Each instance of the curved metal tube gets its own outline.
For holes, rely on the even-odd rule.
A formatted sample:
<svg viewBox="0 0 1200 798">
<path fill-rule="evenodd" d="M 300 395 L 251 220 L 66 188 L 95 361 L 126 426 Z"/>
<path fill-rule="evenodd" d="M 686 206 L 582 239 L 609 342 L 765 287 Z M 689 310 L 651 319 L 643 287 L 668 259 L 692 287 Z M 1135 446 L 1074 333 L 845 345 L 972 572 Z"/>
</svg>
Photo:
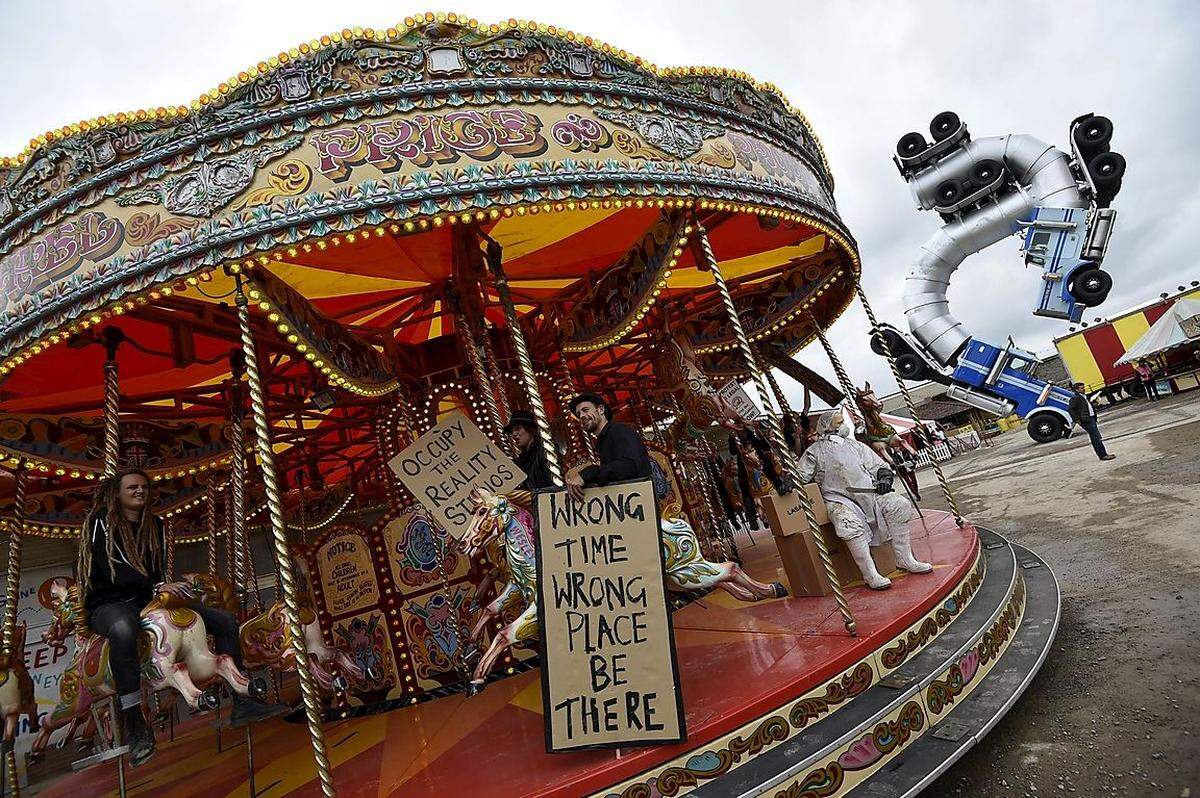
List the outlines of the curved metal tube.
<svg viewBox="0 0 1200 798">
<path fill-rule="evenodd" d="M 983 158 L 1002 161 L 1018 184 L 1017 191 L 1002 196 L 994 203 L 945 224 L 923 245 L 917 261 L 905 282 L 904 301 L 905 315 L 912 333 L 942 365 L 949 365 L 971 336 L 950 312 L 946 293 L 951 275 L 968 256 L 1020 230 L 1020 220 L 1027 218 L 1035 207 L 1087 207 L 1088 202 L 1081 192 L 1069 166 L 1069 155 L 1027 134 L 976 139 L 909 182 L 919 207 L 926 209 L 934 208 L 936 186 L 948 179 L 966 179 L 972 166 Z"/>
</svg>

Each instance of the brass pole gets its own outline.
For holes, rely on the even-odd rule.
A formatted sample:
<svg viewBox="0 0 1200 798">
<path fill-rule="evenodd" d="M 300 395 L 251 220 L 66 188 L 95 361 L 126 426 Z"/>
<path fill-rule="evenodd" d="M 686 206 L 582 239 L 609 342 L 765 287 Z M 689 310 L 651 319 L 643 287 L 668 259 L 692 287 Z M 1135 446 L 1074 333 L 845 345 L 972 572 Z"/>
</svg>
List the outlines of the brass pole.
<svg viewBox="0 0 1200 798">
<path fill-rule="evenodd" d="M 534 368 L 501 262 L 502 253 L 499 244 L 488 238 L 486 259 L 495 279 L 497 290 L 517 357 L 521 375 L 542 442 L 552 480 L 557 485 L 563 485 L 563 475 L 553 438 L 537 383 Z"/>
<path fill-rule="evenodd" d="M 792 409 L 790 404 L 782 390 L 776 377 L 773 369 L 768 368 L 764 373 L 771 388 L 779 408 L 784 414 L 792 414 Z"/>
<path fill-rule="evenodd" d="M 335 796 L 331 769 L 321 724 L 321 716 L 318 689 L 311 671 L 303 629 L 299 620 L 299 600 L 295 576 L 292 566 L 275 466 L 266 406 L 266 398 L 252 332 L 249 308 L 241 277 L 237 279 L 236 305 L 249 385 L 257 449 L 266 491 L 272 537 L 281 581 L 284 604 L 284 615 L 292 640 L 308 729 L 322 791 L 327 798 Z"/>
<path fill-rule="evenodd" d="M 486 318 L 481 325 L 482 342 L 485 362 L 493 392 L 494 399 L 501 416 L 506 419 L 511 417 L 506 386 L 503 380 L 496 357 L 490 334 L 487 328 Z"/>
<path fill-rule="evenodd" d="M 165 575 L 168 582 L 175 581 L 175 548 L 174 521 L 173 517 L 164 519 L 164 531 L 166 539 L 165 566 Z"/>
<path fill-rule="evenodd" d="M 206 503 L 205 508 L 206 529 L 208 537 L 207 546 L 208 568 L 210 574 L 218 577 L 218 549 L 217 534 L 216 501 L 214 485 L 210 484 L 207 489 L 205 499 Z"/>
<path fill-rule="evenodd" d="M 9 536 L 6 590 L 6 597 L 0 646 L 0 658 L 10 662 L 14 653 L 12 649 L 14 639 L 20 589 L 21 563 L 28 475 L 27 462 L 22 457 L 16 466 L 14 504 Z M 14 770 L 12 773 L 14 780 L 16 775 Z"/>
<path fill-rule="evenodd" d="M 952 512 L 959 527 L 964 526 L 964 521 L 938 460 L 932 456 L 933 442 L 928 431 L 917 414 L 915 404 L 909 391 L 897 368 L 894 354 L 886 336 L 880 337 L 890 369 L 903 397 L 918 434 L 923 438 L 930 449 L 930 459 L 945 499 Z M 860 282 L 856 282 L 856 291 L 868 319 L 872 333 L 879 329 L 879 324 Z"/>
<path fill-rule="evenodd" d="M 119 420 L 119 373 L 116 355 L 118 347 L 125 337 L 119 328 L 110 326 L 104 329 L 103 335 L 106 354 L 104 369 L 104 453 L 103 476 L 107 478 L 117 473 L 120 443 Z"/>
<path fill-rule="evenodd" d="M 797 490 L 797 496 L 810 528 L 846 629 L 852 636 L 856 636 L 856 623 L 840 585 L 822 530 L 816 520 L 811 503 L 805 491 L 797 485 L 798 462 L 794 453 L 786 446 L 779 419 L 768 412 L 768 428 L 776 451 L 780 453 L 780 465 L 784 472 L 781 476 L 785 491 Z M 771 407 L 765 382 L 739 316 L 704 227 L 697 221 L 698 234 L 697 241 L 701 264 L 710 270 L 734 332 L 741 353 L 750 372 L 764 408 Z"/>
<path fill-rule="evenodd" d="M 492 398 L 492 386 L 479 350 L 471 323 L 462 312 L 455 314 L 455 323 L 459 338 L 460 348 L 464 350 L 476 385 L 476 401 L 484 405 L 482 419 L 477 416 L 477 420 L 483 422 L 484 431 L 507 452 L 508 444 L 502 433 L 504 422 L 500 416 L 497 404 Z"/>
<path fill-rule="evenodd" d="M 230 387 L 230 436 L 233 460 L 230 478 L 229 497 L 232 519 L 230 530 L 234 542 L 235 560 L 235 583 L 243 595 L 243 606 L 252 599 L 256 608 L 261 609 L 261 598 L 258 594 L 257 579 L 245 524 L 245 486 L 247 469 L 245 445 L 244 392 L 243 378 L 245 369 L 244 358 L 239 350 L 234 350 L 230 356 L 233 381 Z"/>
</svg>

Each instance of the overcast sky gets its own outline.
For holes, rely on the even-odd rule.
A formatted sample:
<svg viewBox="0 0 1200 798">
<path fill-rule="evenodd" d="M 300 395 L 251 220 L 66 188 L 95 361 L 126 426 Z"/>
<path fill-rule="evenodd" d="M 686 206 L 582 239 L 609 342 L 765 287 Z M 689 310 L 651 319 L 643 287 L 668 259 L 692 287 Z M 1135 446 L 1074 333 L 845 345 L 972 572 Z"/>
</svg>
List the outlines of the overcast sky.
<svg viewBox="0 0 1200 798">
<path fill-rule="evenodd" d="M 1123 190 L 1114 204 L 1120 215 L 1106 265 L 1116 280 L 1108 302 L 1086 318 L 1117 312 L 1200 277 L 1200 167 L 1195 145 L 1200 129 L 1200 4 L 1192 2 L 842 2 L 557 2 L 456 0 L 452 7 L 396 2 L 165 2 L 125 0 L 117 3 L 0 0 L 0 75 L 0 154 L 16 154 L 34 136 L 54 127 L 111 112 L 186 103 L 241 69 L 306 40 L 347 27 L 386 27 L 426 10 L 454 10 L 491 22 L 513 17 L 551 23 L 599 38 L 663 65 L 707 65 L 737 68 L 777 85 L 811 119 L 832 163 L 839 209 L 862 250 L 865 287 L 879 316 L 903 327 L 900 286 L 920 245 L 941 223 L 934 213 L 918 212 L 890 159 L 896 138 L 910 130 L 922 130 L 937 111 L 957 111 L 976 137 L 1026 132 L 1066 149 L 1069 120 L 1089 110 L 1109 116 L 1115 124 L 1114 147 L 1129 160 Z M 1030 315 L 1039 274 L 1023 267 L 1014 238 L 968 259 L 950 287 L 951 309 L 975 336 L 1002 342 L 1009 333 L 1026 349 L 1046 352 L 1067 324 Z M 865 347 L 865 319 L 857 304 L 830 332 L 855 382 L 870 380 L 880 393 L 895 389 L 885 364 Z M 823 354 L 814 345 L 799 359 L 832 378 Z M 784 378 L 785 390 L 798 399 L 799 387 Z"/>
</svg>

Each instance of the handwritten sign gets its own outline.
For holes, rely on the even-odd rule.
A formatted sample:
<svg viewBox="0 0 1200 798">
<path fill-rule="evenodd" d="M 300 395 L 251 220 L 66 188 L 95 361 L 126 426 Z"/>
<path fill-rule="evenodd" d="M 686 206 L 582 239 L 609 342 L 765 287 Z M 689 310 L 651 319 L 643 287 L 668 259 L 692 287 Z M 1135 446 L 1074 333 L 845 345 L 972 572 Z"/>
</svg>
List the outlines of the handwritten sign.
<svg viewBox="0 0 1200 798">
<path fill-rule="evenodd" d="M 542 653 L 542 682 L 547 751 L 556 752 L 585 748 L 659 744 L 682 741 L 686 735 L 665 585 L 657 509 L 652 481 L 587 489 L 581 502 L 560 491 L 537 494 L 539 599 Z"/>
<path fill-rule="evenodd" d="M 456 540 L 465 533 L 472 509 L 471 492 L 477 486 L 498 494 L 509 491 L 524 480 L 525 474 L 461 412 L 455 410 L 389 462 L 389 466 L 438 523 Z"/>
<path fill-rule="evenodd" d="M 379 599 L 378 587 L 367 543 L 361 535 L 351 530 L 343 534 L 334 535 L 321 547 L 316 556 L 323 591 L 327 608 L 331 615 L 338 616 L 363 609 L 377 603 Z"/>
<path fill-rule="evenodd" d="M 729 379 L 721 386 L 718 393 L 737 413 L 741 417 L 748 420 L 756 419 L 760 414 L 759 410 L 742 386 L 737 380 Z"/>
</svg>

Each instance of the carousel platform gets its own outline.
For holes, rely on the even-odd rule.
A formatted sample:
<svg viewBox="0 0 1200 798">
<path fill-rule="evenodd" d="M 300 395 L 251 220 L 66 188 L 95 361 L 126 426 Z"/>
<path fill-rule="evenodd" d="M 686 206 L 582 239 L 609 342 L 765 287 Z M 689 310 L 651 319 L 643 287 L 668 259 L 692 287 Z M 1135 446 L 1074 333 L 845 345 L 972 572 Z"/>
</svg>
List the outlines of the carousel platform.
<svg viewBox="0 0 1200 798">
<path fill-rule="evenodd" d="M 980 527 L 959 528 L 945 513 L 928 511 L 913 523 L 914 553 L 937 566 L 931 575 L 893 574 L 894 588 L 880 593 L 852 584 L 847 595 L 858 622 L 858 637 L 847 636 L 832 598 L 799 598 L 744 605 L 716 592 L 676 612 L 675 629 L 689 740 L 674 746 L 550 755 L 545 752 L 539 674 L 536 669 L 496 682 L 471 700 L 458 694 L 392 712 L 355 718 L 325 727 L 339 796 L 595 796 L 603 798 L 657 798 L 661 796 L 890 796 L 915 794 L 971 747 L 1017 699 L 1044 660 L 1057 626 L 1059 595 L 1053 575 L 1035 555 Z M 175 742 L 163 742 L 152 762 L 130 773 L 130 795 L 247 795 L 244 749 L 235 746 L 218 753 L 214 732 L 196 720 L 177 729 Z M 304 726 L 274 721 L 256 728 L 254 746 L 258 795 L 319 796 Z M 115 768 L 103 766 L 62 778 L 39 794 L 52 797 L 115 794 Z M 769 535 L 742 549 L 749 570 L 759 579 L 780 578 L 780 563 Z"/>
</svg>

